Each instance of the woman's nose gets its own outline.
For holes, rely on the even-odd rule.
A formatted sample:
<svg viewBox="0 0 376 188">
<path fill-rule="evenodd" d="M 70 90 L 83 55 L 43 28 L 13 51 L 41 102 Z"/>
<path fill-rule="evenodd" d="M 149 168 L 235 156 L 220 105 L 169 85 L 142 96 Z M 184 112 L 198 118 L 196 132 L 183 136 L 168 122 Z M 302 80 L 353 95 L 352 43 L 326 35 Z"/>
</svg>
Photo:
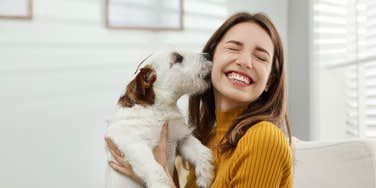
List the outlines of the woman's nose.
<svg viewBox="0 0 376 188">
<path fill-rule="evenodd" d="M 252 60 L 252 56 L 250 54 L 242 53 L 240 54 L 239 55 L 236 61 L 237 66 L 238 65 L 249 69 L 253 68 Z"/>
</svg>

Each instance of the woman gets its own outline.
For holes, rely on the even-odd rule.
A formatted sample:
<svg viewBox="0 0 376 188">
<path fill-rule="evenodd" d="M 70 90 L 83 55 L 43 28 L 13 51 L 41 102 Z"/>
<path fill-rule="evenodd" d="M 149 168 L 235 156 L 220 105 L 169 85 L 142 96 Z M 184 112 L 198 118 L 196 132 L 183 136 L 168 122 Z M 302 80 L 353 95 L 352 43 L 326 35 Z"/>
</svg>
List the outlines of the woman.
<svg viewBox="0 0 376 188">
<path fill-rule="evenodd" d="M 292 155 L 290 147 L 282 131 L 282 126 L 286 125 L 290 140 L 291 135 L 287 117 L 286 104 L 285 72 L 283 46 L 279 34 L 270 20 L 262 14 L 237 13 L 226 20 L 212 36 L 204 47 L 203 52 L 208 53 L 213 63 L 211 75 L 212 87 L 202 94 L 189 97 L 189 122 L 198 126 L 194 133 L 198 138 L 212 150 L 216 169 L 216 175 L 212 185 L 213 188 L 222 187 L 234 187 L 239 188 L 260 187 L 264 188 L 279 187 L 292 187 L 293 170 Z M 117 163 L 111 162 L 110 165 L 119 172 L 137 179 L 139 178 L 131 172 L 131 167 L 119 159 Z M 165 127 L 162 133 L 162 141 L 155 154 L 158 161 L 165 167 L 165 155 L 164 146 L 167 133 Z M 189 188 L 196 187 L 195 183 L 194 170 L 191 168 L 185 187 Z M 108 142 L 114 156 L 121 154 Z"/>
</svg>

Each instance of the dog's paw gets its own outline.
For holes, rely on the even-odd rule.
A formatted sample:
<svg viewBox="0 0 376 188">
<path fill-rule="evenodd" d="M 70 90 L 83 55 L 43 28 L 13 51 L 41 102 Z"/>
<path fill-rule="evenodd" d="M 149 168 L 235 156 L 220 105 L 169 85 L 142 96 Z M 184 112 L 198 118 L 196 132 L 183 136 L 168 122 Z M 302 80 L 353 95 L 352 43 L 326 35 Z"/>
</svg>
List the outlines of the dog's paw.
<svg viewBox="0 0 376 188">
<path fill-rule="evenodd" d="M 213 180 L 214 176 L 214 167 L 210 164 L 204 168 L 197 170 L 196 171 L 197 178 L 196 181 L 197 185 L 201 188 L 209 188 Z"/>
<path fill-rule="evenodd" d="M 214 173 L 212 172 L 207 172 L 205 175 L 201 174 L 201 175 L 197 177 L 196 181 L 197 185 L 201 188 L 209 188 L 212 182 L 214 177 Z"/>
<path fill-rule="evenodd" d="M 196 177 L 196 184 L 201 188 L 209 188 L 213 180 L 214 176 L 214 167 L 212 163 L 212 158 L 213 158 L 210 150 L 209 149 L 204 152 L 202 152 L 200 157 L 198 158 L 201 160 L 197 161 L 195 169 Z"/>
</svg>

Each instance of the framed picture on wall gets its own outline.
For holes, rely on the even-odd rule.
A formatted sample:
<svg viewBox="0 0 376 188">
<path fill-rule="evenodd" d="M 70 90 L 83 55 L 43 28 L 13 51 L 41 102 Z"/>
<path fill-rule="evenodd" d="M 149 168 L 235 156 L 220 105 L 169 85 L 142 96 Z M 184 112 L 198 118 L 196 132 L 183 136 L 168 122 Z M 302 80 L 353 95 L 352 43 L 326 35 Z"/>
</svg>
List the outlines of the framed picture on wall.
<svg viewBox="0 0 376 188">
<path fill-rule="evenodd" d="M 183 30 L 183 0 L 115 0 L 106 0 L 106 27 L 112 29 L 128 29 L 151 30 Z"/>
<path fill-rule="evenodd" d="M 32 0 L 0 0 L 0 18 L 11 19 L 32 19 Z"/>
</svg>

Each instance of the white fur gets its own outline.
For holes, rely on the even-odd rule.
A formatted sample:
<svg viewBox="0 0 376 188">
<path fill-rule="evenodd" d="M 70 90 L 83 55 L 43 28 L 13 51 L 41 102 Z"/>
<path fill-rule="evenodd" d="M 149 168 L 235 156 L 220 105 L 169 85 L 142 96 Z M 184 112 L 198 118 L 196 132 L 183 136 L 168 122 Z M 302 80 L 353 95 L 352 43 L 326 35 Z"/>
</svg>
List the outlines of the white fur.
<svg viewBox="0 0 376 188">
<path fill-rule="evenodd" d="M 193 94 L 201 92 L 208 88 L 209 84 L 203 80 L 204 75 L 210 74 L 211 63 L 204 59 L 201 54 L 197 54 L 185 52 L 177 52 L 184 57 L 183 63 L 170 66 L 170 56 L 172 51 L 154 54 L 143 63 L 142 67 L 146 65 L 151 65 L 157 74 L 157 78 L 154 84 L 155 100 L 155 104 L 145 107 L 138 105 L 129 108 L 124 108 L 120 107 L 111 117 L 108 121 L 108 127 L 106 131 L 106 137 L 109 137 L 119 148 L 125 155 L 124 159 L 130 163 L 135 173 L 145 181 L 148 187 L 153 188 L 171 188 L 168 178 L 161 166 L 155 160 L 152 151 L 159 144 L 162 126 L 167 121 L 169 126 L 168 135 L 168 167 L 172 175 L 176 153 L 177 148 L 184 159 L 190 162 L 195 168 L 197 179 L 197 183 L 199 187 L 210 187 L 214 174 L 211 151 L 192 135 L 192 128 L 185 124 L 184 119 L 176 104 L 177 100 L 184 94 Z M 108 166 L 107 169 L 106 188 L 131 188 L 142 187 L 129 178 L 116 172 Z M 109 160 L 113 160 L 108 151 Z"/>
</svg>

